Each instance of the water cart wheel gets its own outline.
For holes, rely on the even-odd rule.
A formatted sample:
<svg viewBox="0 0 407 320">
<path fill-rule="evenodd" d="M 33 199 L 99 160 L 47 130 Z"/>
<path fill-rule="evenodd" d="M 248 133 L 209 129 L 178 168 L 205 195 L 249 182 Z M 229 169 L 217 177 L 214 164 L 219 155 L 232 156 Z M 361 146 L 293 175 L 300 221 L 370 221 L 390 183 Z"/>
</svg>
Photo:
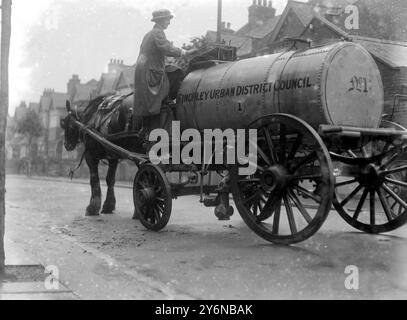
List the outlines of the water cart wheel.
<svg viewBox="0 0 407 320">
<path fill-rule="evenodd" d="M 359 150 L 348 151 L 348 157 L 344 157 L 342 161 L 361 169 L 353 174 L 338 178 L 335 187 L 334 205 L 339 214 L 348 224 L 361 231 L 372 234 L 378 234 L 392 231 L 404 225 L 407 221 L 407 162 L 405 158 L 406 145 L 394 145 L 391 141 L 381 140 L 367 143 Z M 384 121 L 382 127 L 406 131 L 400 125 Z"/>
<path fill-rule="evenodd" d="M 240 166 L 236 166 L 231 170 L 232 182 L 232 191 L 237 209 L 245 222 L 256 234 L 268 241 L 278 244 L 288 245 L 300 242 L 309 238 L 317 232 L 325 221 L 331 208 L 334 189 L 333 167 L 329 153 L 322 140 L 313 128 L 303 121 L 293 116 L 280 114 L 276 114 L 262 118 L 254 123 L 252 127 L 258 129 L 258 140 L 250 143 L 257 145 L 257 165 L 255 174 L 248 176 L 239 175 Z"/>
<path fill-rule="evenodd" d="M 154 231 L 159 231 L 166 227 L 170 219 L 172 208 L 172 201 L 171 188 L 167 178 L 163 171 L 158 167 L 147 163 L 140 168 L 135 178 L 133 189 L 133 197 L 135 209 L 139 214 L 141 223 L 148 229 Z"/>
</svg>

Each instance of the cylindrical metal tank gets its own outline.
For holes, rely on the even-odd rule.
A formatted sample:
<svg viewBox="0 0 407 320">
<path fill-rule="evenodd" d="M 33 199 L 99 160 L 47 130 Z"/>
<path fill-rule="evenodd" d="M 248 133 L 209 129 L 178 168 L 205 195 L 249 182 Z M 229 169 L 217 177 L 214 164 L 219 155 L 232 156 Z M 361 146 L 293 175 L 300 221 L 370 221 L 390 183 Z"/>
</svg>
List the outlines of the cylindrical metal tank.
<svg viewBox="0 0 407 320">
<path fill-rule="evenodd" d="M 195 128 L 200 130 L 207 129 L 245 128 L 253 121 L 263 116 L 274 113 L 285 113 L 294 115 L 304 120 L 317 129 L 321 124 L 325 124 L 377 128 L 380 123 L 384 105 L 384 96 L 383 85 L 378 67 L 372 57 L 362 46 L 349 42 L 341 42 L 332 45 L 259 57 L 233 62 L 223 63 L 191 72 L 184 81 L 179 91 L 177 99 L 176 117 L 181 121 L 182 129 Z"/>
</svg>

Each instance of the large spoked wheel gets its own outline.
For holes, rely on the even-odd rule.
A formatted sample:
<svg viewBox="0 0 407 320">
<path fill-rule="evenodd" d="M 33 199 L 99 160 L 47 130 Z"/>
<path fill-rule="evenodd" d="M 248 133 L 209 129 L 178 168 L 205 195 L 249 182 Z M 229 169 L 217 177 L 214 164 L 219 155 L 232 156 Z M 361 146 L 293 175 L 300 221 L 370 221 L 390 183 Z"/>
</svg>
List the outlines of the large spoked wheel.
<svg viewBox="0 0 407 320">
<path fill-rule="evenodd" d="M 358 150 L 347 151 L 348 156 L 341 158 L 342 162 L 359 169 L 343 177 L 338 178 L 335 187 L 334 205 L 339 214 L 348 224 L 361 231 L 372 234 L 378 234 L 392 231 L 404 225 L 407 221 L 407 163 L 405 155 L 406 147 L 399 143 L 383 139 L 378 141 L 369 142 Z M 387 121 L 382 123 L 382 127 L 405 131 L 404 127 Z"/>
<path fill-rule="evenodd" d="M 252 127 L 258 129 L 258 140 L 250 142 L 257 147 L 257 168 L 255 174 L 248 176 L 239 176 L 239 166 L 235 166 L 231 172 L 232 182 L 232 191 L 237 209 L 245 222 L 256 234 L 268 241 L 278 244 L 288 245 L 300 242 L 309 238 L 317 232 L 325 221 L 331 208 L 334 186 L 333 168 L 329 153 L 320 137 L 313 128 L 303 121 L 293 116 L 280 114 L 276 114 L 262 118 L 254 123 Z"/>
<path fill-rule="evenodd" d="M 148 164 L 141 167 L 135 178 L 133 189 L 133 195 L 135 210 L 139 213 L 140 221 L 147 229 L 154 231 L 161 231 L 169 222 L 172 210 L 172 201 L 171 188 L 167 178 L 163 171 L 159 167 L 149 164 Z"/>
</svg>

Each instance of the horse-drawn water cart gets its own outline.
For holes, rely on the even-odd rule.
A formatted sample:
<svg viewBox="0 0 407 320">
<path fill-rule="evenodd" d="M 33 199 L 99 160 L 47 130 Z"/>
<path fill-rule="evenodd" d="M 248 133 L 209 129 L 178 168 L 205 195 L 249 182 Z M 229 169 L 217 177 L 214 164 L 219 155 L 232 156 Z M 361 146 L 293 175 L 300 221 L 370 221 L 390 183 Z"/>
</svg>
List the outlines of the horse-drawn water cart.
<svg viewBox="0 0 407 320">
<path fill-rule="evenodd" d="M 176 99 L 164 106 L 162 114 L 145 121 L 149 133 L 160 128 L 168 131 L 171 142 L 174 135 L 173 122 L 179 122 L 181 131 L 194 128 L 203 134 L 204 130 L 257 129 L 255 173 L 241 176 L 241 164 L 189 163 L 169 163 L 152 164 L 149 155 L 152 143 L 143 136 L 130 132 L 105 134 L 86 123 L 81 115 L 68 106 L 69 116 L 63 121 L 67 140 L 71 130 L 78 130 L 77 141 L 80 137 L 92 141 L 108 153 L 110 158 L 132 160 L 139 168 L 134 181 L 134 203 L 141 222 L 148 229 L 158 231 L 165 227 L 170 219 L 173 199 L 187 195 L 201 195 L 201 202 L 208 207 L 215 207 L 216 217 L 226 221 L 234 212 L 230 204 L 230 194 L 239 213 L 248 226 L 261 237 L 276 244 L 292 244 L 306 240 L 318 231 L 325 221 L 333 205 L 343 219 L 358 230 L 374 234 L 392 231 L 407 222 L 407 164 L 403 159 L 406 146 L 407 130 L 394 123 L 382 121 L 384 100 L 383 85 L 378 68 L 370 54 L 361 46 L 346 41 L 335 44 L 292 51 L 237 61 L 225 61 L 213 59 L 195 59 L 185 76 L 176 88 Z M 214 186 L 205 184 L 203 178 L 210 172 L 219 172 L 223 177 L 221 184 Z M 185 172 L 183 182 L 170 184 L 166 173 Z M 166 159 L 172 160 L 174 152 L 191 141 L 184 141 L 170 147 Z M 133 105 L 129 97 L 120 101 L 120 105 Z M 217 48 L 219 57 L 228 55 L 224 48 Z M 221 144 L 227 149 L 222 136 Z"/>
</svg>

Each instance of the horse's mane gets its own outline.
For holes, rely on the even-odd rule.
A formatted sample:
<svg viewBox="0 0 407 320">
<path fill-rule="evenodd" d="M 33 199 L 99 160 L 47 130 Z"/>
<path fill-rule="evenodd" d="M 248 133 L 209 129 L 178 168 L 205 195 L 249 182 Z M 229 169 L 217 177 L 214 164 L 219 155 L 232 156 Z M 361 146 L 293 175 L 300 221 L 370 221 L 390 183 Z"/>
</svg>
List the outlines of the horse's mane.
<svg viewBox="0 0 407 320">
<path fill-rule="evenodd" d="M 97 97 L 93 100 L 92 100 L 87 104 L 84 107 L 82 112 L 80 112 L 81 116 L 79 117 L 81 118 L 81 122 L 85 124 L 89 123 L 89 122 L 98 109 L 98 108 L 103 101 L 106 97 L 106 95 L 105 95 Z"/>
</svg>

